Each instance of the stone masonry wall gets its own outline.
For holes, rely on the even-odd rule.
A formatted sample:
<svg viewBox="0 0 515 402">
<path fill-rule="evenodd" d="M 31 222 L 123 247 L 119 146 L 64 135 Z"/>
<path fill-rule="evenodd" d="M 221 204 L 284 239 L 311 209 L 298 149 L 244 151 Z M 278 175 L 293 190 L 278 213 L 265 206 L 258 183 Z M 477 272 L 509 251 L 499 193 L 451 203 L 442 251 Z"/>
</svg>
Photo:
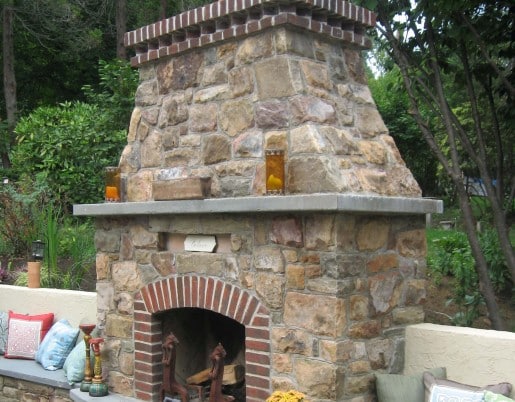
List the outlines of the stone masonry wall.
<svg viewBox="0 0 515 402">
<path fill-rule="evenodd" d="M 122 155 L 120 165 L 127 178 L 127 201 L 148 201 L 153 199 L 152 182 L 179 178 L 208 176 L 212 178 L 211 197 L 234 197 L 263 195 L 265 191 L 265 172 L 264 151 L 269 148 L 279 148 L 285 150 L 286 168 L 286 193 L 297 194 L 328 192 L 417 197 L 421 194 L 419 187 L 406 167 L 376 108 L 365 80 L 363 62 L 359 50 L 342 46 L 342 42 L 288 26 L 260 31 L 251 36 L 219 43 L 140 65 L 141 82 L 136 95 L 136 106 L 131 119 L 127 145 Z"/>
<path fill-rule="evenodd" d="M 377 213 L 255 213 L 242 214 L 172 214 L 96 217 L 98 324 L 105 338 L 106 370 L 111 391 L 145 400 L 157 400 L 162 377 L 161 356 L 162 329 L 158 314 L 174 308 L 196 307 L 228 316 L 245 326 L 245 381 L 247 402 L 261 402 L 276 389 L 297 389 L 306 393 L 312 402 L 370 402 L 374 400 L 374 372 L 399 372 L 402 368 L 404 326 L 423 321 L 424 281 L 426 245 L 424 215 L 381 215 Z M 211 177 L 210 198 L 265 196 L 265 151 L 272 148 L 285 150 L 286 194 L 338 193 L 388 197 L 420 197 L 421 191 L 402 159 L 379 114 L 367 85 L 361 51 L 372 43 L 363 33 L 375 23 L 373 13 L 342 0 L 221 0 L 126 34 L 125 42 L 137 51 L 131 62 L 140 69 L 140 81 L 120 166 L 126 183 L 125 201 L 154 203 L 153 183 L 182 178 Z M 214 253 L 184 252 L 184 237 L 190 234 L 215 235 L 220 246 Z"/>
<path fill-rule="evenodd" d="M 422 303 L 425 297 L 425 252 L 424 218 L 408 216 L 266 214 L 257 216 L 228 215 L 139 217 L 135 218 L 98 218 L 96 238 L 100 327 L 106 339 L 106 370 L 112 391 L 146 400 L 155 400 L 161 379 L 160 355 L 161 327 L 153 314 L 169 308 L 198 306 L 223 313 L 245 323 L 244 312 L 230 311 L 239 304 L 232 301 L 234 294 L 247 293 L 262 306 L 259 328 L 246 328 L 246 348 L 255 356 L 247 361 L 247 401 L 262 401 L 275 389 L 298 389 L 307 393 L 311 401 L 372 401 L 374 397 L 373 373 L 377 371 L 398 372 L 402 369 L 403 329 L 405 325 L 423 321 Z M 228 238 L 230 244 L 217 253 L 190 253 L 164 245 L 162 239 L 172 235 L 205 234 Z M 215 302 L 207 301 L 215 291 L 219 292 Z M 171 289 L 179 280 L 182 285 L 176 292 Z M 135 371 L 142 374 L 135 385 Z M 222 284 L 209 287 L 208 282 Z"/>
<path fill-rule="evenodd" d="M 34 401 L 63 402 L 73 402 L 69 395 L 69 389 L 65 389 L 55 388 L 50 386 L 38 384 L 27 381 L 5 376 L 0 376 L 0 401 L 5 402 Z"/>
</svg>

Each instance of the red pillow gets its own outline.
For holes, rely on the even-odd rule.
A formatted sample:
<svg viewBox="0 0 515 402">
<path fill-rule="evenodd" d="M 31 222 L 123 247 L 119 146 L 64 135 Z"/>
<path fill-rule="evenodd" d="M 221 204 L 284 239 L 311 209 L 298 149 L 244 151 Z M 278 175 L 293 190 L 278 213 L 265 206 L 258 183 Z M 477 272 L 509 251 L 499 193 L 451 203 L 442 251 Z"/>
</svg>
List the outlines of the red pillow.
<svg viewBox="0 0 515 402">
<path fill-rule="evenodd" d="M 9 311 L 8 334 L 5 354 L 4 358 L 13 358 L 34 359 L 40 343 L 51 327 L 54 319 L 54 314 L 50 313 L 37 315 L 28 315 L 20 314 Z"/>
</svg>

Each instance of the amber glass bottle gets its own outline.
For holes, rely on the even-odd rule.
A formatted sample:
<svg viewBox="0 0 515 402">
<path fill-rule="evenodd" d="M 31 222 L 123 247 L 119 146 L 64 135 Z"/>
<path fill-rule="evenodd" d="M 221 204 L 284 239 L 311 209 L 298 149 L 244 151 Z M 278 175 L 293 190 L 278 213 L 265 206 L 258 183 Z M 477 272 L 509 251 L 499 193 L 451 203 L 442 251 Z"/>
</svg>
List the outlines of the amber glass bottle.
<svg viewBox="0 0 515 402">
<path fill-rule="evenodd" d="M 120 202 L 121 196 L 121 181 L 120 168 L 116 167 L 105 167 L 105 202 Z"/>
<path fill-rule="evenodd" d="M 284 172 L 284 151 L 277 149 L 270 149 L 265 151 L 266 162 L 266 193 L 270 195 L 284 194 L 285 187 Z"/>
</svg>

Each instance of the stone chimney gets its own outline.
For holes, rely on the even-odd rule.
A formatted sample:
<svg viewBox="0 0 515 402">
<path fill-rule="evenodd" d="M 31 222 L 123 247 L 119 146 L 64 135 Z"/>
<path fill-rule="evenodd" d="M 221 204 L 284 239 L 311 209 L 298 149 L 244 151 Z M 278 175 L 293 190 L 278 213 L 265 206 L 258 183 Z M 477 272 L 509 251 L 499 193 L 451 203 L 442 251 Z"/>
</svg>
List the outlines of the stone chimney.
<svg viewBox="0 0 515 402">
<path fill-rule="evenodd" d="M 153 201 L 152 182 L 196 176 L 212 177 L 211 197 L 236 197 L 265 195 L 264 150 L 271 148 L 284 149 L 286 160 L 286 194 L 339 193 L 415 197 L 422 193 L 405 165 L 377 110 L 366 83 L 361 51 L 371 46 L 364 29 L 374 25 L 374 13 L 344 1 L 233 1 L 213 3 L 126 34 L 126 44 L 137 49 L 131 64 L 140 68 L 141 83 L 136 96 L 136 106 L 131 120 L 128 144 L 122 155 L 121 166 L 128 179 L 127 201 Z"/>
</svg>

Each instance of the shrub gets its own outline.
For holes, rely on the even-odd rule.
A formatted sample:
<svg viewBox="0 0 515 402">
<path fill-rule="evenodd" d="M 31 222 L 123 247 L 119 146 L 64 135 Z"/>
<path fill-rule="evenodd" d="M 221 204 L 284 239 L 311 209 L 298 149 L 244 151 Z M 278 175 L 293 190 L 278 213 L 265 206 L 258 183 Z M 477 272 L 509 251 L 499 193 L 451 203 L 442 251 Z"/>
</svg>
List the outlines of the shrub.
<svg viewBox="0 0 515 402">
<path fill-rule="evenodd" d="M 91 221 L 79 222 L 72 219 L 67 219 L 62 226 L 59 235 L 59 244 L 58 253 L 62 260 L 68 260 L 66 270 L 61 287 L 67 289 L 81 289 L 83 286 L 83 281 L 89 270 L 95 267 L 96 249 L 94 243 L 94 235 L 95 229 Z"/>
<path fill-rule="evenodd" d="M 433 276 L 434 281 L 438 284 L 443 276 L 454 276 L 454 294 L 448 303 L 455 303 L 462 308 L 460 312 L 453 317 L 453 322 L 457 325 L 471 325 L 472 321 L 478 316 L 478 308 L 485 303 L 479 291 L 478 277 L 475 268 L 475 263 L 466 234 L 459 231 L 438 231 L 430 230 L 428 234 L 428 258 L 429 274 Z M 504 257 L 501 252 L 497 234 L 493 229 L 488 229 L 479 235 L 480 246 L 487 262 L 489 276 L 495 291 L 499 293 L 505 290 L 511 285 L 509 271 Z"/>
<path fill-rule="evenodd" d="M 435 280 L 438 283 L 442 276 L 452 275 L 455 279 L 455 301 L 460 303 L 472 289 L 476 289 L 478 280 L 476 272 L 474 268 L 474 260 L 472 256 L 468 240 L 464 232 L 456 231 L 445 231 L 446 234 L 435 238 L 429 243 L 430 247 L 428 258 L 428 263 Z"/>
<path fill-rule="evenodd" d="M 9 257 L 27 257 L 31 250 L 31 242 L 42 236 L 41 230 L 45 220 L 43 212 L 45 206 L 49 201 L 49 190 L 45 183 L 37 179 L 34 181 L 25 178 L 17 183 L 13 183 L 5 184 L 0 187 L 0 239 L 2 254 Z"/>
<path fill-rule="evenodd" d="M 41 174 L 49 187 L 54 201 L 67 209 L 71 204 L 97 202 L 102 199 L 103 171 L 104 166 L 116 164 L 125 141 L 125 131 L 104 131 L 102 124 L 102 112 L 97 106 L 77 102 L 63 104 L 53 107 L 41 107 L 20 120 L 16 128 L 17 144 L 12 153 L 12 167 L 18 173 L 30 176 Z"/>
<path fill-rule="evenodd" d="M 103 60 L 99 60 L 99 71 L 100 83 L 97 89 L 90 85 L 86 85 L 82 87 L 88 103 L 96 105 L 101 109 L 106 117 L 103 123 L 105 128 L 113 131 L 125 129 L 128 125 L 134 104 L 134 97 L 137 87 L 139 78 L 137 70 L 133 69 L 128 61 L 117 59 L 108 62 Z"/>
<path fill-rule="evenodd" d="M 56 255 L 51 258 L 47 258 L 47 254 L 41 269 L 41 286 L 43 287 L 78 290 L 84 289 L 84 279 L 89 270 L 94 269 L 96 252 L 94 244 L 94 227 L 90 221 L 78 222 L 70 218 L 66 218 L 60 222 L 58 227 L 51 223 L 50 225 L 54 238 L 51 242 L 55 243 L 51 252 Z M 15 284 L 19 286 L 27 286 L 27 272 L 21 272 L 16 279 Z M 51 208 L 46 212 L 54 215 L 49 220 L 56 220 L 57 215 Z M 47 243 L 47 252 L 49 252 Z"/>
<path fill-rule="evenodd" d="M 39 173 L 44 175 L 56 204 L 66 207 L 64 213 L 72 203 L 85 203 L 96 202 L 102 199 L 103 167 L 117 164 L 126 140 L 126 133 L 134 103 L 134 96 L 138 83 L 138 72 L 130 67 L 129 62 L 116 59 L 109 62 L 99 61 L 99 70 L 100 84 L 96 88 L 86 85 L 83 90 L 89 103 L 73 102 L 66 102 L 56 106 L 47 106 L 39 108 L 20 120 L 16 127 L 17 143 L 11 155 L 12 166 L 14 173 L 32 175 Z"/>
</svg>

